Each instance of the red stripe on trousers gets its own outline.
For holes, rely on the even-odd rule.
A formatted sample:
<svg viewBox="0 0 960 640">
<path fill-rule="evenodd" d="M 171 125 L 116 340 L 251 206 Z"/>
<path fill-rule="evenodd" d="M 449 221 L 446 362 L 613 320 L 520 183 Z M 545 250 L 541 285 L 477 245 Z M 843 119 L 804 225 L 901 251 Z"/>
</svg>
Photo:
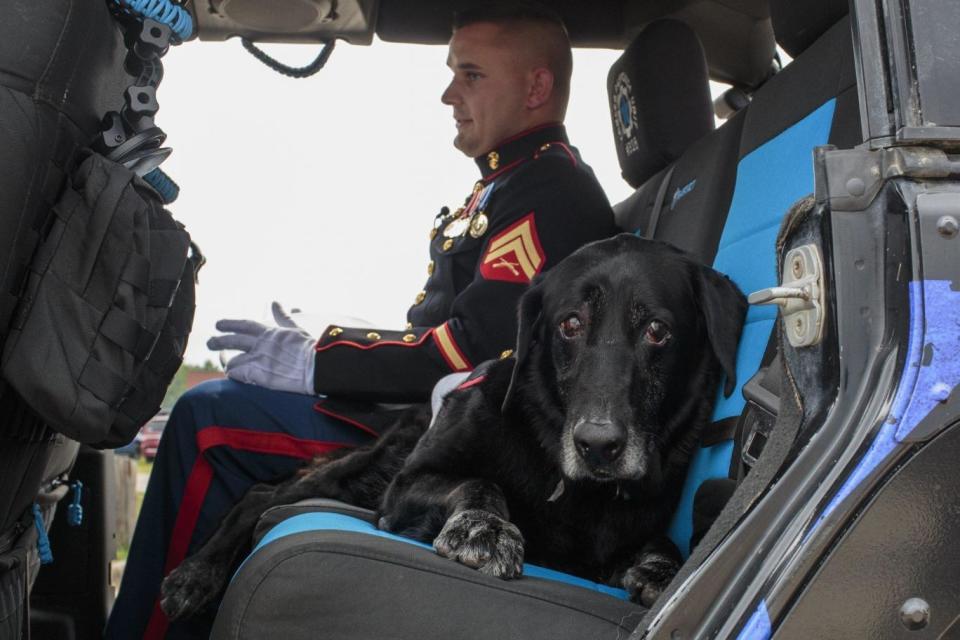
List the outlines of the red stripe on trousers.
<svg viewBox="0 0 960 640">
<path fill-rule="evenodd" d="M 375 437 L 379 437 L 380 434 L 368 426 L 361 423 L 355 420 L 334 412 L 324 407 L 321 401 L 314 405 L 314 410 L 320 413 L 349 424 Z"/>
<path fill-rule="evenodd" d="M 226 446 L 239 450 L 306 459 L 349 445 L 338 443 L 302 439 L 279 433 L 267 433 L 241 429 L 212 426 L 203 429 L 197 433 L 198 455 L 188 477 L 173 529 L 164 567 L 164 577 L 180 564 L 184 559 L 204 501 L 214 474 L 212 465 L 203 455 L 206 450 L 215 446 Z M 163 640 L 170 621 L 160 608 L 159 593 L 144 635 L 144 640 Z"/>
</svg>

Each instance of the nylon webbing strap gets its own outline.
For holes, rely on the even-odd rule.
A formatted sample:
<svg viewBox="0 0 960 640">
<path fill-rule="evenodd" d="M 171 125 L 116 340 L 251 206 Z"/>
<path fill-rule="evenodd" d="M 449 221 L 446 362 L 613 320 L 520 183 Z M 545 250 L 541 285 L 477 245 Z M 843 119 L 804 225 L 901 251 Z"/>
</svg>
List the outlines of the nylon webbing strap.
<svg viewBox="0 0 960 640">
<path fill-rule="evenodd" d="M 128 257 L 121 276 L 121 280 L 125 281 L 144 293 L 148 293 L 150 286 L 150 260 L 140 254 L 131 252 Z"/>
<path fill-rule="evenodd" d="M 158 340 L 150 358 L 146 361 L 145 365 L 159 377 L 172 377 L 176 372 L 181 362 L 180 354 L 177 343 L 169 337 L 168 332 L 164 331 L 164 339 Z"/>
<path fill-rule="evenodd" d="M 93 357 L 89 357 L 78 379 L 78 383 L 99 399 L 113 408 L 117 407 L 123 399 L 128 389 L 128 383 L 123 379 Z"/>
<path fill-rule="evenodd" d="M 777 349 L 777 330 L 775 325 L 768 339 L 758 372 L 743 386 L 743 394 L 746 400 L 746 404 L 737 421 L 736 432 L 736 447 L 731 466 L 743 465 L 744 468 L 738 469 L 737 478 L 754 466 L 764 448 L 779 413 L 780 373 L 781 366 Z"/>
<path fill-rule="evenodd" d="M 643 236 L 650 239 L 654 238 L 667 191 L 676 165 L 672 165 L 668 170 L 659 187 L 654 201 L 654 205 L 646 229 Z"/>
<path fill-rule="evenodd" d="M 165 308 L 171 306 L 175 295 L 180 284 L 180 280 L 163 280 L 158 279 L 150 281 L 148 295 L 148 306 Z"/>
<path fill-rule="evenodd" d="M 140 416 L 148 415 L 156 413 L 160 407 L 149 401 L 145 395 L 137 392 L 133 392 L 118 406 L 118 411 L 132 421 L 137 422 Z"/>
<path fill-rule="evenodd" d="M 149 332 L 135 320 L 114 306 L 107 314 L 100 328 L 100 333 L 132 355 L 139 360 L 143 360 L 148 356 L 156 341 L 157 336 Z"/>
<path fill-rule="evenodd" d="M 701 447 L 710 447 L 732 439 L 735 437 L 739 420 L 739 415 L 722 419 L 711 423 L 702 433 L 700 441 Z"/>
</svg>

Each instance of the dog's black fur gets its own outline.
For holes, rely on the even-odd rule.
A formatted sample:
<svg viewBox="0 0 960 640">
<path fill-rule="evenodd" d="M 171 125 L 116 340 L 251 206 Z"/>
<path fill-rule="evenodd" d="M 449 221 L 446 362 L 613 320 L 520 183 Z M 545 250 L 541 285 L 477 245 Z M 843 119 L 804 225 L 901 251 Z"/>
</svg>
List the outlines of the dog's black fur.
<svg viewBox="0 0 960 640">
<path fill-rule="evenodd" d="M 719 380 L 726 373 L 725 393 L 733 390 L 735 353 L 747 304 L 731 281 L 666 244 L 623 235 L 586 246 L 534 281 L 520 302 L 518 343 L 514 357 L 489 364 L 482 375 L 448 395 L 433 427 L 425 432 L 426 415 L 422 412 L 403 421 L 371 447 L 323 463 L 274 489 L 255 488 L 233 512 L 208 544 L 169 576 L 163 586 L 162 607 L 173 618 L 199 610 L 222 590 L 231 565 L 265 507 L 310 497 L 331 497 L 379 509 L 380 528 L 432 543 L 439 554 L 503 579 L 518 578 L 525 560 L 628 589 L 633 599 L 649 606 L 666 586 L 680 565 L 679 554 L 664 532 L 679 499 L 689 460 L 710 417 Z"/>
</svg>

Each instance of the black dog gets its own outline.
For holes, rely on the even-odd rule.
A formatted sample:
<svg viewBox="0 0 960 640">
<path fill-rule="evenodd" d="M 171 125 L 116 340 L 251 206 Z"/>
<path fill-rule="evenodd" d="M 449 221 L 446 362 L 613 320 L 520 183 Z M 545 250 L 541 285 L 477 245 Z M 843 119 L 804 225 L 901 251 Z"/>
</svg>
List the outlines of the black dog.
<svg viewBox="0 0 960 640">
<path fill-rule="evenodd" d="M 636 602 L 651 605 L 681 564 L 678 551 L 663 533 L 679 499 L 688 463 L 710 418 L 717 385 L 725 372 L 727 395 L 734 389 L 736 349 L 746 307 L 744 297 L 729 280 L 668 245 L 624 234 L 583 248 L 534 281 L 520 302 L 518 343 L 514 357 L 486 364 L 446 399 L 433 427 L 423 434 L 426 415 L 420 414 L 400 423 L 372 447 L 330 460 L 278 488 L 252 490 L 205 547 L 169 576 L 163 586 L 162 607 L 173 618 L 195 611 L 219 594 L 237 552 L 236 536 L 223 529 L 241 529 L 248 540 L 254 521 L 267 506 L 313 496 L 331 497 L 372 507 L 386 487 L 379 510 L 381 528 L 431 543 L 439 554 L 503 579 L 519 577 L 524 560 L 626 588 Z M 222 543 L 233 537 L 229 551 Z"/>
</svg>

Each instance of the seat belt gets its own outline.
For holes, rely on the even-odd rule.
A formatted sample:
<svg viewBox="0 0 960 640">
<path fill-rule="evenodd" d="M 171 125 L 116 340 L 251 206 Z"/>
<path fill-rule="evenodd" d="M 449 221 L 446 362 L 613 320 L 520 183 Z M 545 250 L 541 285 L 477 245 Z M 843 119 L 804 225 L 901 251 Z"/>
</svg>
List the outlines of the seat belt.
<svg viewBox="0 0 960 640">
<path fill-rule="evenodd" d="M 676 165 L 672 165 L 667 171 L 660 185 L 656 194 L 652 211 L 645 231 L 643 237 L 650 239 L 654 238 L 668 188 Z"/>
<path fill-rule="evenodd" d="M 755 466 L 768 440 L 780 410 L 781 370 L 781 359 L 777 350 L 776 327 L 771 333 L 761 361 L 761 367 L 744 385 L 742 390 L 746 404 L 737 421 L 735 447 L 730 476 L 740 482 L 749 470 Z"/>
</svg>

